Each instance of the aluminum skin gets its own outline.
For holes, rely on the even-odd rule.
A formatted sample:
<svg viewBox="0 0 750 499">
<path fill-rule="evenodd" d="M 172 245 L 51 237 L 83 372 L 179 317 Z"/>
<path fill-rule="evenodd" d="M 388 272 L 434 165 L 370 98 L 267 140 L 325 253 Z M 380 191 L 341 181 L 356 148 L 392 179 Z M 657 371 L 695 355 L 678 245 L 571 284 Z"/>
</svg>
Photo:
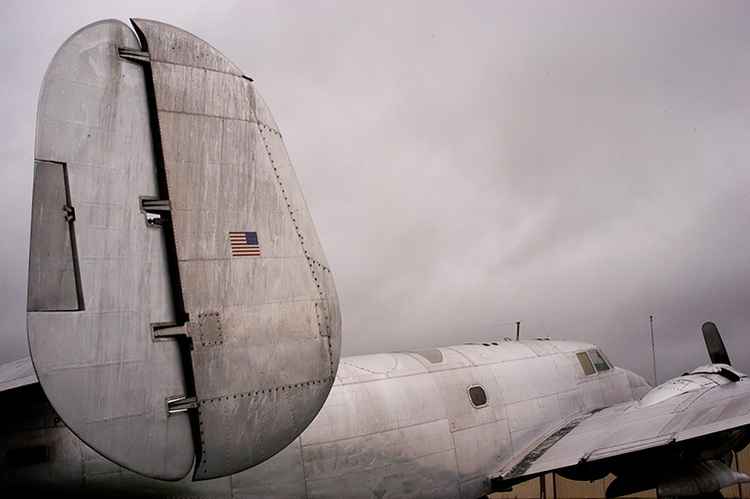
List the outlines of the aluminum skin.
<svg viewBox="0 0 750 499">
<path fill-rule="evenodd" d="M 196 480 L 228 475 L 260 463 L 293 441 L 317 414 L 332 386 L 340 353 L 340 313 L 334 283 L 276 124 L 249 79 L 213 47 L 185 31 L 154 21 L 134 20 L 137 33 L 119 21 L 103 21 L 80 30 L 65 42 L 53 59 L 44 80 L 39 103 L 29 281 L 28 330 L 31 356 L 42 387 L 61 419 L 92 448 L 128 469 L 159 479 L 178 480 L 193 470 Z M 237 232 L 255 243 L 248 254 L 232 240 Z"/>
<path fill-rule="evenodd" d="M 73 493 L 96 494 L 104 491 L 135 495 L 168 494 L 189 497 L 388 497 L 480 497 L 492 491 L 491 476 L 569 416 L 614 403 L 636 400 L 649 388 L 644 381 L 631 373 L 615 367 L 586 376 L 575 354 L 595 349 L 591 344 L 544 339 L 455 346 L 426 351 L 368 355 L 341 359 L 335 384 L 321 412 L 299 438 L 268 461 L 231 477 L 195 482 L 188 478 L 176 483 L 149 479 L 125 470 L 96 455 L 59 424 L 46 430 L 54 436 L 50 462 L 12 471 L 18 488 L 44 490 L 44 486 Z M 54 472 L 66 465 L 55 458 L 82 453 L 83 459 L 65 473 Z M 468 391 L 477 385 L 485 391 L 486 403 L 475 407 Z M 54 477 L 49 484 L 40 483 L 38 476 Z"/>
</svg>

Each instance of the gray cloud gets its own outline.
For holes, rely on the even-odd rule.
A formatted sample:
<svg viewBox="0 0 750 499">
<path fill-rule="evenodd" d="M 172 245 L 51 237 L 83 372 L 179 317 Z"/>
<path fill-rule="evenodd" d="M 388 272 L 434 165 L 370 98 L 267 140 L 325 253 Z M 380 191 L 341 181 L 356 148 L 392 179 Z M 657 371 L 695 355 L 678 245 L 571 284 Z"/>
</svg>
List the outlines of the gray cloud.
<svg viewBox="0 0 750 499">
<path fill-rule="evenodd" d="M 193 3 L 9 2 L 1 3 L 3 66 L 0 203 L 4 212 L 0 294 L 0 362 L 25 355 L 25 292 L 36 98 L 43 73 L 56 48 L 78 28 L 101 18 L 149 17 L 177 25 L 206 39 L 252 76 L 279 124 L 338 284 L 344 319 L 344 354 L 354 354 L 494 339 L 514 335 L 516 320 L 522 320 L 522 335 L 576 338 L 600 344 L 615 363 L 652 376 L 648 315 L 654 315 L 660 379 L 708 362 L 699 332 L 702 321 L 716 320 L 738 368 L 750 370 L 750 263 L 750 167 L 750 34 L 745 26 L 750 8 L 743 2 L 708 3 L 476 2 L 466 5 L 438 2 L 351 4 L 347 2 L 222 2 L 210 7 Z"/>
</svg>

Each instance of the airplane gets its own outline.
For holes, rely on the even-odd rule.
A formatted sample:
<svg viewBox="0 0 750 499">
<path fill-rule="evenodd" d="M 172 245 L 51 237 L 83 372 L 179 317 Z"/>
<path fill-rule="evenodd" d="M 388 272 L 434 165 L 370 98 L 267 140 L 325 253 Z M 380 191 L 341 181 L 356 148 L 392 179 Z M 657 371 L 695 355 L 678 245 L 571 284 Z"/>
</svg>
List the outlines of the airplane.
<svg viewBox="0 0 750 499">
<path fill-rule="evenodd" d="M 27 314 L 30 357 L 0 367 L 0 488 L 5 496 L 49 492 L 57 495 L 140 497 L 483 497 L 550 472 L 581 481 L 616 475 L 606 494 L 608 498 L 655 488 L 660 497 L 721 497 L 720 489 L 750 479 L 730 467 L 731 454 L 750 444 L 750 380 L 733 367 L 714 322 L 702 325 L 711 363 L 652 388 L 641 376 L 613 365 L 597 346 L 575 341 L 519 338 L 402 352 L 340 358 L 341 318 L 335 284 L 276 124 L 250 79 L 214 47 L 184 30 L 155 21 L 132 19 L 133 28 L 113 19 L 83 27 L 62 45 L 51 62 L 42 85 L 37 120 Z"/>
</svg>

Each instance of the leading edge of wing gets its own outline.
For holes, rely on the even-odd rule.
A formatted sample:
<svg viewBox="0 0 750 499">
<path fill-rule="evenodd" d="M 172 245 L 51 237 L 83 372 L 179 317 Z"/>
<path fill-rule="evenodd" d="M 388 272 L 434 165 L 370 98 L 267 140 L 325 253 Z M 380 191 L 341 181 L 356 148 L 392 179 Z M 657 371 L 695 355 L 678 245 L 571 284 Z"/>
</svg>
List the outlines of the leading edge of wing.
<svg viewBox="0 0 750 499">
<path fill-rule="evenodd" d="M 630 402 L 588 412 L 570 418 L 538 440 L 491 478 L 517 482 L 545 473 L 634 453 L 750 425 L 750 381 L 746 378 L 741 381 L 685 394 L 652 406 L 641 407 L 638 402 Z"/>
<path fill-rule="evenodd" d="M 30 358 L 29 356 L 15 361 L 0 365 L 0 392 L 9 390 L 20 387 L 39 383 Z"/>
</svg>

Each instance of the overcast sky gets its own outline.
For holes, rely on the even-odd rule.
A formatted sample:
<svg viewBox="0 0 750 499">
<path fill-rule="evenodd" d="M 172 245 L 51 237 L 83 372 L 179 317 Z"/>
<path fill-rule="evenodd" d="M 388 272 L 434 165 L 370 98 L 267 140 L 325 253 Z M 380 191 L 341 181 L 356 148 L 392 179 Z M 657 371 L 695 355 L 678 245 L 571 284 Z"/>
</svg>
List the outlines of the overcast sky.
<svg viewBox="0 0 750 499">
<path fill-rule="evenodd" d="M 174 24 L 213 44 L 253 79 L 280 127 L 335 278 L 342 307 L 344 355 L 350 355 L 501 339 L 515 335 L 515 321 L 522 320 L 521 336 L 579 339 L 599 344 L 615 363 L 653 379 L 649 318 L 653 314 L 659 381 L 709 362 L 699 329 L 704 320 L 716 321 L 736 367 L 750 369 L 750 2 L 304 2 L 153 2 L 0 1 L 0 5 L 1 83 L 0 184 L 0 363 L 27 356 L 25 310 L 36 107 L 42 77 L 57 48 L 76 30 L 99 19 L 141 17 Z"/>
</svg>

